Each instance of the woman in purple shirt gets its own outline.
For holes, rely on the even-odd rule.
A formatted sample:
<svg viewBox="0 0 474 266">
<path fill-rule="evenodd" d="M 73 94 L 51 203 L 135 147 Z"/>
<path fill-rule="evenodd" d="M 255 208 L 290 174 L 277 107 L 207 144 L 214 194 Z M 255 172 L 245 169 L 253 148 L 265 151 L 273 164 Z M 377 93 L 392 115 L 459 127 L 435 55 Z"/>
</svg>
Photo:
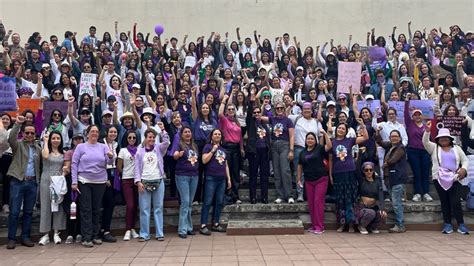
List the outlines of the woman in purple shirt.
<svg viewBox="0 0 474 266">
<path fill-rule="evenodd" d="M 193 87 L 192 90 L 191 106 L 192 112 L 192 117 L 194 124 L 193 139 L 197 146 L 199 153 L 199 161 L 202 161 L 202 151 L 204 146 L 209 138 L 210 134 L 212 130 L 218 127 L 217 122 L 212 113 L 211 106 L 206 103 L 202 103 L 198 111 L 197 102 L 196 87 Z M 202 188 L 204 167 L 202 164 L 199 164 L 199 178 L 195 195 L 193 201 L 197 202 L 201 201 Z"/>
<path fill-rule="evenodd" d="M 225 232 L 226 230 L 220 226 L 220 216 L 223 205 L 224 195 L 226 188 L 226 183 L 229 190 L 232 186 L 230 173 L 227 160 L 227 155 L 226 151 L 222 146 L 224 138 L 221 129 L 214 129 L 211 133 L 209 143 L 204 146 L 203 151 L 203 157 L 202 162 L 205 166 L 205 188 L 204 201 L 201 212 L 201 223 L 200 234 L 207 235 L 211 235 L 210 231 L 207 227 L 209 213 L 209 209 L 215 199 L 214 211 L 212 219 L 212 226 L 211 231 L 220 232 Z"/>
<path fill-rule="evenodd" d="M 416 109 L 410 113 L 409 102 L 405 103 L 404 117 L 408 138 L 407 152 L 408 160 L 414 175 L 414 195 L 412 199 L 413 201 L 418 202 L 422 200 L 429 202 L 433 200 L 429 193 L 429 173 L 431 166 L 430 157 L 423 145 L 422 139 L 425 127 L 422 120 L 422 110 Z"/>
<path fill-rule="evenodd" d="M 368 133 L 362 118 L 356 118 L 357 122 L 359 126 L 362 136 L 355 138 L 347 138 L 348 125 L 344 123 L 337 125 L 336 130 L 335 137 L 332 141 L 332 152 L 329 156 L 329 179 L 334 188 L 334 192 L 336 199 L 336 215 L 339 222 L 340 226 L 337 230 L 339 232 L 343 232 L 346 226 L 349 226 L 349 232 L 354 232 L 354 226 L 355 218 L 353 208 L 358 195 L 358 182 L 355 174 L 356 168 L 354 160 L 352 156 L 352 148 L 354 145 L 363 143 L 368 140 Z"/>
<path fill-rule="evenodd" d="M 186 126 L 181 128 L 179 135 L 179 141 L 174 143 L 172 150 L 173 157 L 176 161 L 176 184 L 181 200 L 180 207 L 178 231 L 179 237 L 184 239 L 189 235 L 194 235 L 193 231 L 191 214 L 192 208 L 192 200 L 196 191 L 198 180 L 198 171 L 199 167 L 198 154 L 198 149 L 192 138 L 192 131 L 190 127 Z"/>
<path fill-rule="evenodd" d="M 90 125 L 86 130 L 88 141 L 78 145 L 73 155 L 71 168 L 72 182 L 72 190 L 79 192 L 79 202 L 81 217 L 81 223 L 82 245 L 85 247 L 92 247 L 96 244 L 99 245 L 103 243 L 99 236 L 99 224 L 100 204 L 106 187 L 107 177 L 107 173 L 106 169 L 107 163 L 113 156 L 112 152 L 106 144 L 98 143 L 99 133 L 99 128 L 95 125 Z"/>
</svg>

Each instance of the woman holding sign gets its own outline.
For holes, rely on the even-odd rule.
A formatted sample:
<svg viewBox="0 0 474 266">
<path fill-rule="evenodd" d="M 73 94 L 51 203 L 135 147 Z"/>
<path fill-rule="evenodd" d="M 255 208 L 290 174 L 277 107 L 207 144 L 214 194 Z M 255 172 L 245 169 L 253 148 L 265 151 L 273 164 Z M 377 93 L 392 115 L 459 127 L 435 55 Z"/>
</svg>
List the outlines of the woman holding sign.
<svg viewBox="0 0 474 266">
<path fill-rule="evenodd" d="M 423 136 L 423 144 L 428 153 L 431 155 L 431 160 L 433 165 L 432 170 L 432 174 L 433 182 L 440 198 L 444 223 L 442 233 L 449 234 L 453 232 L 451 212 L 455 216 L 458 226 L 457 231 L 462 234 L 469 234 L 469 230 L 464 224 L 460 195 L 461 189 L 461 185 L 460 181 L 466 177 L 469 162 L 466 156 L 460 147 L 454 144 L 454 139 L 450 134 L 449 130 L 444 128 L 440 129 L 434 143 L 430 141 L 430 132 L 432 124 L 431 121 L 428 121 Z"/>
<path fill-rule="evenodd" d="M 405 102 L 404 117 L 408 138 L 407 152 L 408 160 L 414 175 L 414 195 L 412 199 L 413 201 L 418 202 L 422 200 L 429 202 L 433 200 L 429 193 L 429 179 L 430 159 L 428 154 L 423 145 L 422 138 L 425 128 L 422 118 L 422 111 L 419 109 L 415 109 L 410 114 L 409 102 Z"/>
</svg>

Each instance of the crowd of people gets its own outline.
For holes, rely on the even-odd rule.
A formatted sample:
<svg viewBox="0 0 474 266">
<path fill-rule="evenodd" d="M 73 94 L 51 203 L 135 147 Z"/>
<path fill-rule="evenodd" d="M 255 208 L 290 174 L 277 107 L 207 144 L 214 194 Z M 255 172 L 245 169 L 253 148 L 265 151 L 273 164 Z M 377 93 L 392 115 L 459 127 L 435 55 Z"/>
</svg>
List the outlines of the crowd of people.
<svg viewBox="0 0 474 266">
<path fill-rule="evenodd" d="M 461 206 L 462 186 L 468 184 L 474 136 L 471 118 L 474 112 L 474 37 L 472 32 L 464 32 L 456 24 L 443 33 L 442 28 L 412 32 L 408 22 L 408 35 L 392 33 L 391 41 L 375 34 L 375 28 L 368 32 L 366 46 L 357 43 L 335 46 L 333 40 L 320 46 L 302 48 L 295 36 L 292 41 L 288 32 L 274 39 L 262 37 L 256 30 L 252 37 L 241 38 L 239 28 L 236 29 L 237 41 L 227 32 L 223 36 L 215 32 L 191 42 L 186 34 L 180 42 L 176 37 L 166 39 L 137 31 L 137 23 L 130 31 L 120 32 L 116 21 L 114 35 L 105 31 L 100 38 L 95 26 L 89 27 L 89 34 L 81 39 L 75 32 L 67 31 L 44 40 L 39 32 L 34 32 L 23 45 L 20 35 L 0 25 L 0 77 L 15 79 L 17 98 L 41 99 L 40 109 L 0 114 L 0 162 L 3 185 L 2 209 L 8 214 L 8 249 L 15 249 L 18 224 L 22 225 L 21 244 L 32 248 L 30 231 L 34 206 L 40 202 L 40 245 L 49 244 L 51 232 L 55 245 L 62 242 L 61 231 L 65 232 L 65 243 L 78 242 L 87 247 L 118 240 L 110 231 L 114 207 L 123 199 L 126 209 L 126 230 L 123 240 L 151 240 L 150 223 L 152 213 L 158 241 L 163 241 L 163 204 L 165 193 L 180 200 L 178 235 L 182 238 L 193 235 L 192 208 L 194 202 L 201 203 L 200 234 L 227 231 L 220 223 L 221 210 L 225 204 L 242 204 L 240 194 L 244 167 L 248 177 L 250 204 L 269 204 L 269 182 L 271 175 L 278 195 L 273 204 L 307 202 L 312 224 L 308 231 L 317 235 L 324 232 L 324 206 L 327 194 L 332 196 L 336 205 L 338 232 L 379 233 L 378 227 L 387 218 L 386 200 L 391 200 L 396 219 L 389 232 L 405 233 L 403 205 L 409 170 L 413 171 L 414 201 L 433 201 L 429 184 L 433 182 L 441 204 L 444 222 L 443 233 L 453 233 L 452 212 L 456 218 L 458 233 L 468 234 Z M 423 110 L 410 108 L 410 100 L 435 100 L 435 116 L 465 116 L 461 136 L 452 136 L 447 128 L 440 128 L 433 136 L 434 122 L 423 119 Z M 362 62 L 361 91 L 338 87 L 338 65 L 342 62 Z M 367 51 L 372 46 L 385 48 L 385 63 L 375 65 Z M 47 118 L 42 109 L 49 101 L 67 103 L 67 110 L 54 109 Z M 405 101 L 404 117 L 399 121 L 396 108 L 391 107 L 392 101 Z M 82 75 L 96 74 L 90 90 L 83 90 Z M 380 108 L 358 107 L 359 101 L 381 101 Z"/>
</svg>

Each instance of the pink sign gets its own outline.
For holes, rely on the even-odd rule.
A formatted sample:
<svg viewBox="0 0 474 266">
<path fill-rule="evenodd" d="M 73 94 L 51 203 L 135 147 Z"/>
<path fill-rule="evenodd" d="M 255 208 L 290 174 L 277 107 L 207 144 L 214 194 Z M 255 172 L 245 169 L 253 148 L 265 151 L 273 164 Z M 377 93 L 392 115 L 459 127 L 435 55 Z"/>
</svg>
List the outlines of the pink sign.
<svg viewBox="0 0 474 266">
<path fill-rule="evenodd" d="M 362 62 L 344 62 L 340 61 L 338 64 L 338 72 L 337 91 L 340 93 L 349 93 L 349 87 L 352 86 L 353 93 L 358 94 L 360 93 L 361 80 Z"/>
</svg>

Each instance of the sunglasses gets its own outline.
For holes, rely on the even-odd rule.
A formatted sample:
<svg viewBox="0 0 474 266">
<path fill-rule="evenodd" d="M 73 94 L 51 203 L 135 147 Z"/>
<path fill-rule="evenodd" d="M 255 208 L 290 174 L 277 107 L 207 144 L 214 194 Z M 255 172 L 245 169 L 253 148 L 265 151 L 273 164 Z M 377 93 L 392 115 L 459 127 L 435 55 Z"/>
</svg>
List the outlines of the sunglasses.
<svg viewBox="0 0 474 266">
<path fill-rule="evenodd" d="M 133 136 L 129 136 L 128 139 L 131 140 L 135 139 L 137 138 Z"/>
<path fill-rule="evenodd" d="M 344 98 L 339 98 L 338 101 L 343 101 L 347 99 Z"/>
<path fill-rule="evenodd" d="M 54 95 L 63 95 L 63 93 L 61 92 L 55 92 Z"/>
<path fill-rule="evenodd" d="M 188 94 L 185 92 L 181 92 L 178 94 L 183 95 Z"/>
<path fill-rule="evenodd" d="M 253 114 L 260 114 L 262 112 L 258 111 L 254 111 Z"/>
<path fill-rule="evenodd" d="M 364 169 L 364 172 L 373 172 L 373 169 L 371 168 L 368 168 Z"/>
<path fill-rule="evenodd" d="M 235 109 L 233 108 L 228 108 L 227 111 L 235 111 Z"/>
<path fill-rule="evenodd" d="M 284 107 L 277 107 L 274 109 L 279 110 L 284 110 Z"/>
<path fill-rule="evenodd" d="M 24 135 L 35 135 L 35 133 L 33 132 L 24 132 Z"/>
<path fill-rule="evenodd" d="M 59 113 L 53 113 L 53 116 L 57 116 L 60 117 L 62 115 Z"/>
</svg>

